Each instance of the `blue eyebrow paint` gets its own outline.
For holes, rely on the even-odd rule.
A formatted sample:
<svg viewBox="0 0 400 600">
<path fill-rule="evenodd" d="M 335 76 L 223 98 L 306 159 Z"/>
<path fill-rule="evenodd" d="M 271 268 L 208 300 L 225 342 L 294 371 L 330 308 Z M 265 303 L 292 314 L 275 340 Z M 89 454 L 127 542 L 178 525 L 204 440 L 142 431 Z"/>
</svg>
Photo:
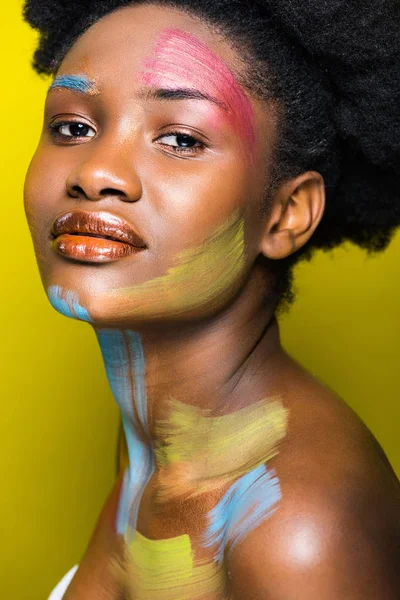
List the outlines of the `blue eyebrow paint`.
<svg viewBox="0 0 400 600">
<path fill-rule="evenodd" d="M 47 290 L 47 294 L 50 302 L 54 309 L 65 316 L 76 319 L 88 322 L 92 322 L 92 319 L 89 313 L 79 302 L 79 298 L 77 293 L 73 291 L 65 289 L 58 285 L 52 285 Z"/>
<path fill-rule="evenodd" d="M 226 546 L 232 547 L 243 539 L 255 529 L 273 513 L 281 496 L 279 481 L 274 471 L 268 471 L 265 465 L 261 465 L 238 479 L 228 490 L 215 507 L 208 513 L 209 523 L 203 537 L 203 545 L 208 548 L 216 547 L 215 561 L 222 563 Z"/>
<path fill-rule="evenodd" d="M 57 88 L 65 88 L 71 90 L 75 92 L 86 94 L 92 94 L 97 92 L 96 86 L 94 82 L 89 80 L 86 76 L 80 75 L 62 75 L 57 77 L 56 77 L 52 84 L 50 85 L 49 90 Z"/>
</svg>

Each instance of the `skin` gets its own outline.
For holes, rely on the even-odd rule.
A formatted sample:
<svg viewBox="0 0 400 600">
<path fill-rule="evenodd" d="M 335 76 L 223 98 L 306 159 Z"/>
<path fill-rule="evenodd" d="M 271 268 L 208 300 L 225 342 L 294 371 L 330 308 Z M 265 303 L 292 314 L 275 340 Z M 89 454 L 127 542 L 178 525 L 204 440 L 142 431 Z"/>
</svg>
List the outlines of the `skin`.
<svg viewBox="0 0 400 600">
<path fill-rule="evenodd" d="M 78 39 L 61 64 L 57 76 L 79 75 L 94 83 L 87 88 L 53 87 L 46 101 L 43 134 L 27 175 L 25 187 L 26 210 L 44 286 L 56 310 L 91 323 L 100 342 L 109 381 L 121 411 L 128 452 L 79 568 L 65 596 L 66 600 L 172 598 L 306 600 L 398 598 L 400 590 L 398 549 L 400 540 L 398 481 L 373 436 L 346 405 L 287 355 L 281 347 L 273 303 L 265 299 L 272 283 L 271 262 L 286 257 L 307 242 L 323 215 L 325 197 L 322 176 L 310 171 L 280 185 L 266 210 L 262 210 L 277 131 L 275 106 L 260 102 L 241 86 L 243 63 L 227 41 L 196 19 L 173 8 L 145 5 L 121 9 L 101 19 Z M 144 251 L 104 265 L 76 262 L 56 253 L 51 243 L 50 226 L 58 215 L 76 207 L 88 211 L 108 211 L 131 222 L 147 244 Z M 57 120 L 73 120 L 88 124 L 94 134 L 72 142 L 51 137 L 48 125 Z M 156 99 L 143 86 L 170 86 L 176 89 L 195 89 L 214 98 Z M 171 149 L 171 135 L 176 129 L 205 143 L 184 154 Z M 163 63 L 169 42 L 179 39 L 180 68 L 168 70 Z M 242 510 L 223 543 L 216 542 L 229 511 L 233 516 L 238 505 Z M 179 582 L 165 583 L 162 569 L 180 568 Z M 194 43 L 199 52 L 196 68 L 190 62 Z M 192 569 L 185 592 L 181 586 L 188 570 Z M 210 77 L 209 64 L 221 77 Z M 230 441 L 230 431 L 239 431 Z"/>
</svg>

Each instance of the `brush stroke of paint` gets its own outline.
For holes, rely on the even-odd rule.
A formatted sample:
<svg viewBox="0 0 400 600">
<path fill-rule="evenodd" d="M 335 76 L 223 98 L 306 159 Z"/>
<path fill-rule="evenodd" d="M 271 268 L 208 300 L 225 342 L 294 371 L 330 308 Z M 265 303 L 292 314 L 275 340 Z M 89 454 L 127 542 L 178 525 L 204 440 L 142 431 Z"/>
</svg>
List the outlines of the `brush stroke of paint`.
<svg viewBox="0 0 400 600">
<path fill-rule="evenodd" d="M 55 89 L 67 89 L 79 93 L 91 95 L 95 95 L 99 93 L 99 91 L 94 81 L 89 80 L 85 75 L 74 75 L 63 75 L 57 76 L 49 87 L 49 91 Z"/>
<path fill-rule="evenodd" d="M 211 411 L 170 399 L 170 416 L 164 420 L 158 420 L 155 425 L 157 444 L 155 448 L 156 463 L 160 470 L 160 484 L 159 499 L 163 501 L 179 495 L 181 491 L 190 496 L 194 496 L 210 490 L 214 486 L 219 487 L 236 479 L 268 461 L 278 453 L 279 443 L 286 435 L 288 412 L 278 396 L 265 399 L 231 413 L 220 416 L 212 416 Z M 188 469 L 184 488 L 178 485 L 172 474 L 176 472 L 180 479 L 186 472 L 185 465 L 194 465 Z M 163 469 L 167 475 L 162 477 Z"/>
<path fill-rule="evenodd" d="M 147 399 L 145 380 L 145 363 L 142 342 L 139 334 L 133 331 L 122 331 L 111 329 L 99 329 L 97 334 L 105 365 L 107 376 L 114 396 L 120 409 L 127 445 L 129 464 L 124 474 L 117 516 L 116 529 L 118 534 L 123 535 L 129 541 L 134 534 L 139 507 L 143 491 L 154 472 L 154 453 L 149 439 L 145 440 L 143 436 L 148 436 Z"/>
<path fill-rule="evenodd" d="M 57 311 L 65 316 L 76 319 L 88 322 L 92 322 L 92 319 L 89 313 L 79 302 L 79 298 L 77 293 L 73 291 L 64 289 L 62 286 L 54 285 L 47 288 L 47 294 L 51 304 Z"/>
<path fill-rule="evenodd" d="M 168 28 L 162 32 L 157 40 L 152 56 L 145 61 L 145 69 L 142 75 L 142 79 L 145 84 L 152 87 L 164 89 L 172 89 L 183 88 L 195 90 L 214 98 L 224 107 L 234 131 L 241 138 L 245 154 L 254 159 L 255 147 L 255 118 L 252 104 L 243 89 L 236 80 L 233 74 L 224 61 L 199 40 L 189 33 L 178 29 Z"/>
<path fill-rule="evenodd" d="M 228 597 L 226 592 L 227 584 L 225 571 L 222 566 L 215 561 L 203 559 L 196 561 L 189 536 L 184 535 L 168 539 L 156 540 L 150 540 L 138 532 L 127 549 L 126 556 L 126 567 L 113 563 L 113 569 L 118 580 L 123 582 L 123 586 L 129 597 L 138 600 L 202 600 L 206 598 L 216 598 L 224 600 Z"/>
<path fill-rule="evenodd" d="M 241 275 L 244 271 L 245 264 L 244 251 L 244 221 L 236 212 L 199 246 L 184 250 L 176 257 L 176 265 L 170 268 L 166 274 L 135 286 L 115 289 L 103 296 L 104 303 L 118 301 L 118 314 L 120 318 L 143 318 L 160 319 L 166 316 L 175 318 L 184 317 L 200 317 L 203 310 L 217 310 L 241 283 Z"/>
<path fill-rule="evenodd" d="M 203 538 L 204 547 L 213 548 L 216 562 L 222 563 L 226 547 L 231 549 L 267 519 L 276 509 L 281 496 L 279 481 L 274 471 L 269 471 L 264 464 L 244 475 L 231 485 L 229 489 L 209 514 L 209 524 Z"/>
</svg>

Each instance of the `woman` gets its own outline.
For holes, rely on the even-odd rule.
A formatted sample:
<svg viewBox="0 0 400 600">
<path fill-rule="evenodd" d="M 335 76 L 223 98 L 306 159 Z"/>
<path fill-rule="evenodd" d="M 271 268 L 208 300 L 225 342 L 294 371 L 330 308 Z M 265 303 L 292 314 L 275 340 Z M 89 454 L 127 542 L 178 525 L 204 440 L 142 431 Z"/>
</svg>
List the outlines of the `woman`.
<svg viewBox="0 0 400 600">
<path fill-rule="evenodd" d="M 399 221 L 399 3 L 394 0 L 372 3 L 277 1 L 149 2 L 54 2 L 27 0 L 24 18 L 42 33 L 33 68 L 53 76 L 46 101 L 43 134 L 26 176 L 25 203 L 43 283 L 52 306 L 65 315 L 91 323 L 100 342 L 109 381 L 122 415 L 129 459 L 104 507 L 85 556 L 51 596 L 68 599 L 308 599 L 396 599 L 400 593 L 400 498 L 398 481 L 374 437 L 343 402 L 290 358 L 280 345 L 276 311 L 291 299 L 291 266 L 317 248 L 330 248 L 348 239 L 371 251 L 385 249 Z"/>
</svg>

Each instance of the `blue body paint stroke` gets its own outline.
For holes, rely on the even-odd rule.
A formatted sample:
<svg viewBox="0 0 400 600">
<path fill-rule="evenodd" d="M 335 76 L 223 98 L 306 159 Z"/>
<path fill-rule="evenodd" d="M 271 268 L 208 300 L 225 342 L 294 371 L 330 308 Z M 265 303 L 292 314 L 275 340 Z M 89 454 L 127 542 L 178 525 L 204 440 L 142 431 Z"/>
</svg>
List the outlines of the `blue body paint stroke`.
<svg viewBox="0 0 400 600">
<path fill-rule="evenodd" d="M 227 545 L 231 548 L 255 529 L 273 513 L 281 496 L 279 481 L 274 471 L 269 472 L 264 464 L 251 471 L 234 482 L 219 502 L 209 513 L 209 524 L 203 536 L 203 545 L 208 548 L 216 547 L 215 561 L 222 563 L 225 549 Z"/>
<path fill-rule="evenodd" d="M 66 88 L 71 90 L 75 92 L 84 93 L 88 93 L 94 89 L 95 83 L 89 80 L 87 77 L 79 75 L 62 75 L 55 78 L 49 89 L 60 88 Z"/>
<path fill-rule="evenodd" d="M 121 411 L 122 417 L 126 417 L 126 420 L 135 422 L 135 415 L 133 409 L 133 401 L 129 370 L 130 366 L 129 356 L 127 352 L 124 335 L 122 331 L 111 329 L 102 329 L 97 332 L 98 339 L 102 353 L 108 379 L 114 396 Z"/>
<path fill-rule="evenodd" d="M 128 536 L 135 533 L 140 502 L 143 492 L 155 469 L 154 452 L 145 442 L 136 416 L 136 412 L 141 425 L 148 431 L 147 412 L 147 397 L 145 383 L 145 364 L 142 343 L 139 334 L 133 331 L 123 332 L 112 329 L 104 329 L 97 332 L 109 382 L 114 396 L 120 409 L 127 445 L 129 461 L 129 466 L 124 475 L 117 515 L 116 528 L 118 534 Z"/>
<path fill-rule="evenodd" d="M 142 492 L 152 474 L 148 448 L 138 439 L 131 424 L 123 418 L 122 420 L 127 444 L 129 460 L 129 466 L 125 472 L 124 477 L 123 486 L 118 507 L 116 522 L 116 530 L 118 534 L 125 535 L 127 531 L 136 529 L 138 513 Z"/>
<path fill-rule="evenodd" d="M 56 284 L 47 288 L 47 294 L 50 302 L 54 309 L 65 316 L 87 322 L 92 322 L 92 319 L 89 313 L 79 302 L 79 298 L 77 293 L 70 290 L 66 290 Z"/>
<path fill-rule="evenodd" d="M 134 396 L 138 418 L 140 423 L 148 435 L 149 435 L 147 412 L 147 397 L 145 385 L 145 364 L 143 348 L 140 336 L 139 334 L 133 331 L 126 331 L 129 347 L 132 353 L 133 367 L 135 375 L 134 382 Z"/>
</svg>

